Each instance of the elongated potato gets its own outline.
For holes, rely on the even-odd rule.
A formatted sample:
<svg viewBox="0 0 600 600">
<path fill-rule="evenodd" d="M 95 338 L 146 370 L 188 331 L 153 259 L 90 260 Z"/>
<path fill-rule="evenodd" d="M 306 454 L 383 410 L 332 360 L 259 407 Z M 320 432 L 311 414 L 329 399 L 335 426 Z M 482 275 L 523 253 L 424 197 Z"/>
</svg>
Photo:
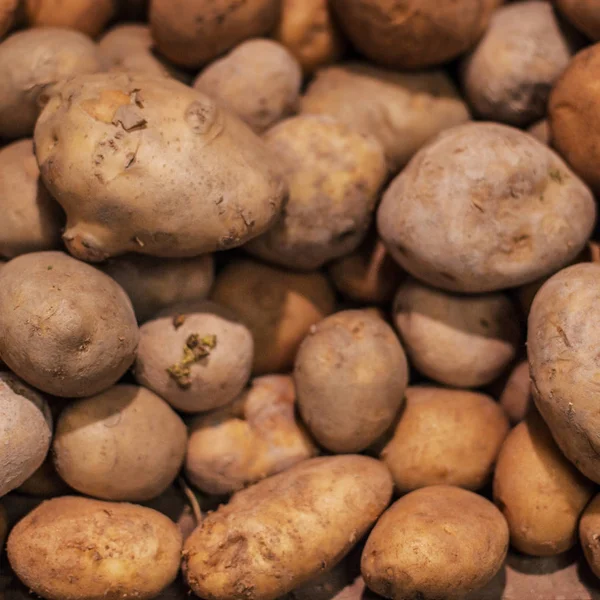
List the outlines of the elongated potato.
<svg viewBox="0 0 600 600">
<path fill-rule="evenodd" d="M 589 565 L 596 576 L 600 578 L 600 495 L 596 495 L 586 508 L 581 518 L 579 526 L 579 535 L 586 559 Z"/>
</svg>

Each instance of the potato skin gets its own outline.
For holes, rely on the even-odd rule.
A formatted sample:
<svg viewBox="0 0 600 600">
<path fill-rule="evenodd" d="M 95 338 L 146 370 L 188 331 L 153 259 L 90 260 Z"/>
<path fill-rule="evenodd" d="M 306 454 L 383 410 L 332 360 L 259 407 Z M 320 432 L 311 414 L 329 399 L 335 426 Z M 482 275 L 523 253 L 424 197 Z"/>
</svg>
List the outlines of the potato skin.
<svg viewBox="0 0 600 600">
<path fill-rule="evenodd" d="M 369 588 L 387 598 L 399 598 L 429 600 L 462 598 L 466 593 L 482 588 L 500 569 L 507 553 L 509 536 L 507 524 L 499 510 L 488 500 L 469 491 L 449 486 L 432 486 L 410 493 L 394 503 L 382 516 L 369 536 L 362 555 L 361 571 Z"/>
<path fill-rule="evenodd" d="M 589 37 L 592 41 L 600 41 L 600 8 L 595 0 L 554 0 L 554 4 L 562 15 L 578 29 Z"/>
<path fill-rule="evenodd" d="M 596 577 L 600 577 L 600 552 L 599 546 L 600 514 L 600 495 L 596 495 L 583 512 L 579 525 L 579 535 L 586 560 Z"/>
<path fill-rule="evenodd" d="M 533 399 L 531 391 L 531 384 L 528 361 L 526 360 L 520 362 L 513 368 L 506 381 L 498 400 L 512 424 L 517 424 L 525 419 L 533 406 Z"/>
<path fill-rule="evenodd" d="M 206 96 L 172 79 L 148 77 L 142 74 L 121 74 L 110 73 L 74 78 L 56 87 L 35 128 L 36 153 L 44 184 L 67 212 L 67 227 L 63 237 L 70 252 L 82 260 L 97 261 L 128 252 L 167 257 L 185 257 L 234 247 L 263 232 L 277 217 L 286 193 L 286 187 L 268 150 L 249 128 Z"/>
<path fill-rule="evenodd" d="M 527 283 L 557 270 L 574 259 L 585 245 L 595 223 L 596 209 L 591 192 L 555 153 L 521 131 L 496 123 L 472 123 L 444 132 L 418 153 L 385 192 L 377 214 L 378 231 L 394 259 L 414 277 L 445 290 L 472 293 L 494 291 Z"/>
<path fill-rule="evenodd" d="M 116 282 L 96 269 L 61 252 L 40 252 L 22 255 L 8 262 L 0 271 L 0 357 L 15 373 L 40 390 L 62 397 L 81 397 L 97 393 L 113 385 L 132 364 L 137 349 L 139 334 L 132 306 L 126 294 Z"/>
<path fill-rule="evenodd" d="M 389 473 L 381 463 L 368 457 L 350 455 L 307 460 L 283 473 L 271 477 L 236 494 L 229 503 L 207 517 L 185 543 L 183 568 L 189 585 L 198 596 L 212 600 L 226 600 L 244 597 L 254 600 L 273 600 L 337 564 L 383 512 L 391 499 L 392 485 Z"/>
<path fill-rule="evenodd" d="M 21 520 L 10 533 L 7 547 L 10 564 L 22 582 L 35 593 L 49 600 L 123 600 L 134 597 L 141 600 L 150 600 L 174 580 L 178 570 L 182 541 L 180 532 L 172 521 L 156 511 L 138 505 L 105 502 L 81 497 L 64 496 L 46 501 Z"/>
</svg>

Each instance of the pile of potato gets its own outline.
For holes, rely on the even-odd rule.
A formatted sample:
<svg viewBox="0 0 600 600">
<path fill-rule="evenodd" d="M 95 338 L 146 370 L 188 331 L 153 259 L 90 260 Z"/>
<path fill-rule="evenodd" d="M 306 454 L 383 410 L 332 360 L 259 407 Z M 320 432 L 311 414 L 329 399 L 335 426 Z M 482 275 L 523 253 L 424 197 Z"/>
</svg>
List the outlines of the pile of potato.
<svg viewBox="0 0 600 600">
<path fill-rule="evenodd" d="M 600 1 L 592 0 L 0 0 L 0 599 L 95 600 L 184 600 L 191 594 L 205 600 L 590 600 L 600 597 L 600 235 L 595 227 L 600 176 Z"/>
</svg>

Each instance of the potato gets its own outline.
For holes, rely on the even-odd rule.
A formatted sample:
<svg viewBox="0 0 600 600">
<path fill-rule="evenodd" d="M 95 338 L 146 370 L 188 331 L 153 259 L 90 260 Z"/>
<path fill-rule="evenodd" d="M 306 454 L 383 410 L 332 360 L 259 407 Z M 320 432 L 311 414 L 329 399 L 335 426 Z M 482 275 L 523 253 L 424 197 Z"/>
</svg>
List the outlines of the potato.
<svg viewBox="0 0 600 600">
<path fill-rule="evenodd" d="M 302 426 L 295 419 L 296 394 L 292 378 L 284 375 L 269 375 L 254 379 L 250 388 L 246 390 L 230 404 L 198 418 L 192 422 L 185 464 L 185 472 L 188 479 L 195 487 L 208 494 L 228 494 L 288 468 L 301 461 L 316 455 L 317 450 Z"/>
<path fill-rule="evenodd" d="M 16 14 L 21 0 L 0 0 L 0 38 L 6 34 L 10 30 L 14 23 Z"/>
<path fill-rule="evenodd" d="M 584 511 L 579 524 L 579 535 L 586 559 L 589 565 L 596 577 L 600 577 L 600 550 L 599 546 L 600 534 L 600 495 L 596 495 Z"/>
<path fill-rule="evenodd" d="M 527 130 L 528 133 L 544 144 L 550 146 L 550 135 L 549 124 L 547 119 L 542 120 L 537 122 L 530 126 Z"/>
<path fill-rule="evenodd" d="M 416 73 L 398 73 L 377 68 L 365 63 L 350 63 L 319 70 L 303 97 L 301 110 L 302 114 L 318 114 L 329 115 L 364 134 L 370 134 L 379 140 L 384 149 L 389 169 L 393 172 L 399 171 L 422 146 L 441 131 L 466 122 L 470 117 L 467 108 L 447 74 L 441 70 Z"/>
<path fill-rule="evenodd" d="M 45 184 L 67 213 L 67 227 L 63 237 L 71 253 L 82 260 L 97 261 L 128 252 L 168 257 L 192 256 L 240 245 L 267 229 L 278 216 L 286 191 L 273 157 L 257 136 L 235 117 L 220 109 L 210 98 L 172 79 L 111 73 L 74 78 L 57 87 L 37 122 L 34 139 L 40 171 Z"/>
<path fill-rule="evenodd" d="M 48 393 L 64 397 L 83 397 L 105 390 L 117 381 L 133 363 L 138 343 L 139 333 L 132 306 L 126 294 L 116 282 L 96 269 L 59 252 L 39 252 L 22 255 L 8 262 L 0 271 L 0 356 L 10 369 L 30 384 Z"/>
<path fill-rule="evenodd" d="M 408 381 L 408 367 L 403 349 L 391 327 L 376 314 L 363 310 L 347 310 L 335 314 L 318 323 L 302 343 L 295 360 L 294 375 L 300 413 L 310 432 L 323 447 L 335 453 L 359 452 L 365 449 L 380 437 L 390 426 L 401 404 Z"/>
<path fill-rule="evenodd" d="M 386 178 L 385 156 L 379 142 L 371 136 L 359 133 L 327 116 L 302 115 L 282 122 L 268 132 L 264 138 L 269 148 L 278 158 L 289 184 L 290 196 L 279 220 L 272 228 L 246 245 L 246 249 L 252 254 L 264 259 L 290 268 L 308 270 L 318 268 L 328 261 L 345 255 L 357 248 L 367 233 L 380 189 Z"/>
<path fill-rule="evenodd" d="M 254 348 L 251 332 L 230 310 L 211 302 L 198 302 L 172 306 L 140 328 L 140 341 L 135 369 L 135 377 L 140 384 L 154 391 L 178 410 L 186 412 L 200 412 L 220 407 L 232 401 L 242 390 L 250 377 Z"/>
<path fill-rule="evenodd" d="M 304 273 L 295 273 L 279 269 L 250 260 L 239 259 L 229 263 L 217 276 L 211 297 L 217 302 L 232 309 L 252 333 L 255 349 L 252 371 L 254 375 L 286 371 L 292 368 L 298 348 L 311 326 L 333 312 L 335 307 L 334 293 L 327 279 L 320 272 Z"/>
<path fill-rule="evenodd" d="M 519 317 L 513 304 L 507 294 L 499 293 L 468 296 L 450 293 L 427 286 L 413 279 L 407 279 L 398 288 L 393 309 L 393 319 L 412 365 L 426 376 L 438 382 L 456 387 L 477 387 L 490 383 L 505 371 L 516 356 L 521 341 Z"/>
<path fill-rule="evenodd" d="M 49 453 L 40 467 L 18 487 L 17 491 L 20 493 L 41 498 L 48 498 L 65 495 L 72 490 L 60 477 L 56 471 L 53 460 L 52 453 Z"/>
<path fill-rule="evenodd" d="M 52 417 L 46 400 L 41 394 L 24 383 L 13 374 L 0 369 L 0 446 L 2 450 L 0 457 L 0 497 L 19 486 L 38 469 L 43 462 L 49 449 L 52 436 Z"/>
<path fill-rule="evenodd" d="M 230 109 L 257 133 L 261 133 L 297 111 L 302 80 L 302 73 L 299 63 L 283 45 L 269 39 L 253 39 L 240 44 L 224 57 L 209 64 L 194 81 L 194 87 L 217 100 Z"/>
<path fill-rule="evenodd" d="M 197 257 L 180 259 L 161 259 L 136 255 L 129 255 L 107 261 L 101 266 L 102 270 L 120 284 L 127 293 L 132 302 L 138 321 L 144 322 L 153 317 L 160 311 L 175 303 L 206 299 L 214 282 L 214 268 L 212 255 L 202 255 Z"/>
<path fill-rule="evenodd" d="M 382 516 L 369 536 L 363 552 L 361 570 L 367 584 L 371 589 L 387 598 L 417 598 L 424 600 L 444 599 L 455 600 L 486 585 L 500 569 L 507 552 L 509 537 L 507 524 L 499 510 L 488 500 L 471 492 L 458 488 L 440 485 L 417 490 L 396 501 Z"/>
<path fill-rule="evenodd" d="M 36 121 L 40 112 L 40 107 L 45 101 L 49 87 L 60 80 L 80 74 L 95 73 L 103 69 L 102 59 L 97 47 L 88 37 L 78 32 L 64 29 L 50 27 L 17 32 L 0 44 L 0 80 L 4 83 L 0 89 L 0 137 L 13 139 L 32 135 Z"/>
<path fill-rule="evenodd" d="M 149 18 L 153 36 L 160 52 L 175 64 L 188 68 L 197 68 L 209 62 L 246 39 L 262 36 L 273 30 L 279 16 L 280 0 L 191 0 L 151 0 Z"/>
<path fill-rule="evenodd" d="M 496 123 L 474 123 L 457 127 L 441 134 L 430 144 L 421 150 L 388 188 L 378 210 L 377 219 L 379 232 L 390 253 L 401 266 L 418 279 L 445 290 L 472 293 L 492 291 L 524 284 L 556 271 L 574 258 L 584 246 L 593 228 L 596 210 L 590 191 L 557 155 L 530 136 L 518 130 Z"/>
<path fill-rule="evenodd" d="M 595 0 L 554 0 L 554 4 L 558 8 L 559 12 L 579 30 L 587 35 L 592 41 L 600 41 L 600 7 Z"/>
<path fill-rule="evenodd" d="M 510 420 L 511 424 L 517 424 L 526 418 L 531 409 L 533 404 L 533 400 L 531 392 L 531 383 L 529 373 L 529 365 L 526 359 L 518 363 L 511 372 L 505 383 L 499 398 L 499 403 L 502 407 Z"/>
<path fill-rule="evenodd" d="M 21 581 L 35 593 L 49 600 L 125 600 L 132 597 L 141 600 L 153 598 L 175 579 L 178 570 L 182 542 L 180 533 L 174 523 L 158 512 L 138 505 L 105 502 L 81 497 L 66 496 L 46 501 L 30 513 L 15 526 L 9 536 L 7 550 L 11 566 Z"/>
<path fill-rule="evenodd" d="M 184 545 L 183 569 L 192 591 L 201 597 L 219 600 L 247 597 L 253 600 L 273 600 L 337 564 L 383 512 L 391 499 L 392 485 L 389 474 L 382 464 L 371 458 L 354 455 L 311 459 L 236 494 L 229 503 L 207 517 Z"/>
</svg>

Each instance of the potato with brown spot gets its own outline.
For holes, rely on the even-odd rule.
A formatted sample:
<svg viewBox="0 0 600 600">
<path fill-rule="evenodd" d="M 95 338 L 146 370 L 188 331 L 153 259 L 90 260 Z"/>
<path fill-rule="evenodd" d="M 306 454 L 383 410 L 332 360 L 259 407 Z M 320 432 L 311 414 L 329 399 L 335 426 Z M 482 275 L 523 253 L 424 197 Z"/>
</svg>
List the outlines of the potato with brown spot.
<svg viewBox="0 0 600 600">
<path fill-rule="evenodd" d="M 528 362 L 525 360 L 518 363 L 510 373 L 505 382 L 499 397 L 499 403 L 502 407 L 513 425 L 518 423 L 525 419 L 534 405 L 532 396 Z"/>
<path fill-rule="evenodd" d="M 596 495 L 593 500 L 589 503 L 582 515 L 579 525 L 579 535 L 586 559 L 595 576 L 600 578 L 600 495 Z"/>
<path fill-rule="evenodd" d="M 600 5 L 594 0 L 554 0 L 554 4 L 562 15 L 573 25 L 593 41 L 600 41 Z"/>
</svg>

